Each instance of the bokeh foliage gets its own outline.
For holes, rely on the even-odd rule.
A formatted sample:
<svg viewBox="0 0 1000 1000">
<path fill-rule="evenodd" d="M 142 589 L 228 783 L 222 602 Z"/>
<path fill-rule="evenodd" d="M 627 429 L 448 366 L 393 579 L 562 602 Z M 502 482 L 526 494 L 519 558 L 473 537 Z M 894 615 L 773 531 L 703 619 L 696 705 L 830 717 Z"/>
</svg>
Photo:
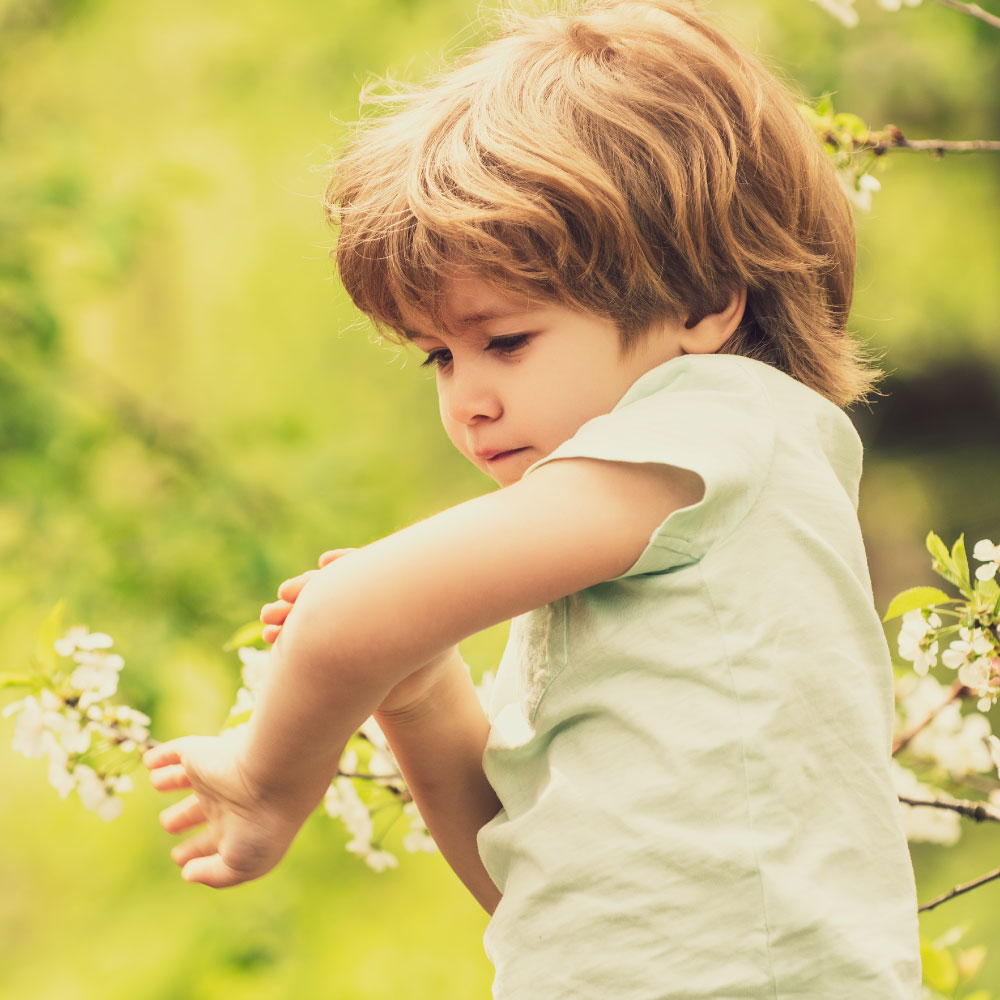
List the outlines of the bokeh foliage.
<svg viewBox="0 0 1000 1000">
<path fill-rule="evenodd" d="M 128 702 L 151 713 L 159 736 L 218 728 L 237 685 L 237 662 L 220 648 L 234 626 L 251 617 L 281 579 L 310 565 L 324 548 L 363 543 L 490 486 L 452 453 L 438 427 L 432 385 L 403 353 L 369 344 L 369 331 L 332 279 L 320 200 L 326 165 L 358 110 L 357 90 L 373 73 L 417 77 L 482 34 L 477 0 L 220 1 L 0 0 L 0 603 L 0 644 L 7 667 L 25 655 L 47 607 L 65 596 L 71 617 L 112 633 L 128 662 L 123 681 Z M 112 827 L 55 798 L 39 767 L 11 755 L 8 723 L 0 724 L 0 998 L 212 1000 L 223 997 L 463 998 L 488 995 L 490 971 L 478 941 L 486 920 L 435 858 L 408 858 L 400 872 L 375 877 L 341 849 L 344 837 L 332 824 L 312 823 L 283 866 L 263 882 L 221 894 L 182 885 L 169 862 L 153 795 L 142 788 Z M 863 512 L 879 599 L 930 577 L 921 545 L 927 530 L 974 538 L 1000 535 L 1000 458 L 988 409 L 1000 395 L 997 319 L 1000 309 L 999 157 L 948 158 L 897 154 L 870 215 L 859 220 L 859 286 L 852 326 L 885 355 L 890 397 L 855 415 L 870 446 Z M 830 92 L 876 127 L 892 120 L 915 138 L 1000 136 L 999 46 L 988 28 L 929 3 L 892 15 L 860 0 L 861 27 L 847 32 L 806 0 L 719 1 L 714 9 L 809 95 Z M 997 834 L 972 830 L 965 852 L 921 850 L 916 857 L 927 895 L 978 874 Z M 969 940 L 999 939 L 994 888 L 930 915 L 931 928 L 974 920 Z M 476 671 L 493 665 L 504 637 L 500 628 L 467 644 Z M 899 416 L 903 400 L 947 399 L 925 424 Z M 1000 986 L 1000 955 L 993 954 L 987 973 Z"/>
</svg>

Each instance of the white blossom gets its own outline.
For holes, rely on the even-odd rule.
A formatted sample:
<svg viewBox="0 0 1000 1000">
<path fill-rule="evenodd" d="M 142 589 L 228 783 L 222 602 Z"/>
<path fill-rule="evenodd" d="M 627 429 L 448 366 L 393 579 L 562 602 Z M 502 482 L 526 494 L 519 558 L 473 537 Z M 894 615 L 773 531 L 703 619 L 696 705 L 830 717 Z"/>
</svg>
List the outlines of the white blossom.
<svg viewBox="0 0 1000 1000">
<path fill-rule="evenodd" d="M 973 557 L 984 564 L 977 568 L 975 575 L 978 581 L 986 581 L 994 578 L 1000 565 L 1000 545 L 994 545 L 990 539 L 983 539 L 977 542 L 973 550 Z"/>
<path fill-rule="evenodd" d="M 388 750 L 375 749 L 369 761 L 368 769 L 371 774 L 378 778 L 386 778 L 398 776 L 400 772 L 394 758 Z"/>
<path fill-rule="evenodd" d="M 40 692 L 38 698 L 31 695 L 6 707 L 3 715 L 17 714 L 12 749 L 28 758 L 35 759 L 54 753 L 65 754 L 84 754 L 90 747 L 91 735 L 84 722 L 81 712 L 68 706 L 50 691 L 46 689 Z"/>
<path fill-rule="evenodd" d="M 997 769 L 998 777 L 1000 777 L 1000 738 L 991 733 L 987 738 L 991 760 L 993 764 Z"/>
<path fill-rule="evenodd" d="M 30 695 L 25 698 L 7 705 L 2 712 L 4 718 L 16 713 L 15 734 L 12 746 L 15 751 L 30 759 L 40 758 L 45 752 L 47 731 L 43 719 L 44 715 L 39 700 Z"/>
<path fill-rule="evenodd" d="M 65 799 L 76 785 L 75 769 L 70 769 L 68 765 L 68 758 L 64 755 L 54 753 L 50 755 L 48 773 L 48 779 L 61 798 Z"/>
<path fill-rule="evenodd" d="M 239 688 L 233 705 L 230 710 L 230 718 L 236 717 L 252 711 L 256 706 L 256 696 L 245 687 Z"/>
<path fill-rule="evenodd" d="M 369 867 L 377 872 L 382 872 L 389 868 L 393 868 L 397 867 L 399 863 L 397 858 L 390 852 L 380 849 L 370 849 L 362 854 L 362 858 Z"/>
<path fill-rule="evenodd" d="M 423 852 L 432 853 L 436 852 L 437 848 L 433 839 L 430 835 L 415 803 L 411 801 L 404 806 L 404 814 L 409 818 L 410 824 L 408 832 L 403 836 L 403 843 L 404 849 L 411 853 Z"/>
<path fill-rule="evenodd" d="M 95 651 L 82 650 L 73 654 L 73 660 L 79 664 L 69 678 L 69 685 L 80 694 L 79 701 L 80 706 L 85 709 L 91 705 L 109 699 L 117 690 L 120 672 L 124 666 L 124 661 L 119 655 Z"/>
<path fill-rule="evenodd" d="M 73 775 L 77 783 L 77 791 L 84 808 L 94 812 L 103 820 L 109 821 L 120 815 L 123 805 L 122 800 L 115 795 L 113 786 L 109 788 L 104 779 L 92 768 L 84 764 L 78 764 L 74 769 Z"/>
<path fill-rule="evenodd" d="M 359 767 L 359 760 L 357 752 L 352 748 L 348 747 L 343 754 L 339 766 L 339 770 L 345 774 L 356 773 Z"/>
<path fill-rule="evenodd" d="M 947 773 L 954 780 L 961 780 L 973 773 L 979 774 L 991 770 L 990 758 L 984 741 L 990 732 L 989 721 L 976 711 L 963 716 L 960 702 L 955 700 L 941 707 L 948 697 L 948 689 L 931 677 L 918 678 L 908 675 L 897 681 L 898 710 L 897 715 L 900 730 L 920 722 L 933 712 L 937 712 L 931 722 L 913 737 L 909 745 L 910 751 L 920 758 L 934 764 Z"/>
<path fill-rule="evenodd" d="M 124 735 L 133 740 L 141 743 L 147 741 L 149 737 L 149 727 L 152 721 L 148 716 L 139 711 L 123 705 L 114 707 L 113 714 L 115 724 Z"/>
<path fill-rule="evenodd" d="M 980 628 L 970 629 L 964 626 L 959 629 L 960 638 L 951 642 L 948 649 L 942 654 L 941 658 L 944 665 L 954 669 L 959 669 L 971 659 L 984 656 L 993 651 L 993 642 L 988 633 Z"/>
<path fill-rule="evenodd" d="M 961 838 L 960 816 L 953 811 L 928 807 L 913 807 L 900 803 L 902 823 L 907 840 L 931 842 L 951 846 Z M 892 760 L 893 779 L 897 794 L 914 799 L 927 800 L 939 797 L 939 792 L 919 782 L 915 775 Z"/>
<path fill-rule="evenodd" d="M 961 780 L 973 773 L 983 773 L 990 770 L 990 760 L 984 741 L 990 730 L 989 721 L 978 712 L 961 715 L 958 702 L 954 702 L 941 711 L 929 725 L 914 737 L 910 745 L 913 752 L 919 756 L 934 762 L 943 769 L 955 780 Z"/>
<path fill-rule="evenodd" d="M 270 650 L 264 650 L 249 646 L 238 648 L 237 653 L 242 665 L 241 674 L 245 688 L 251 693 L 255 695 L 259 693 L 265 676 L 270 664 L 271 654 Z"/>
<path fill-rule="evenodd" d="M 99 632 L 92 633 L 84 626 L 74 626 L 68 630 L 62 638 L 55 640 L 53 645 L 56 652 L 62 657 L 71 657 L 78 649 L 89 652 L 101 649 L 109 649 L 113 644 L 113 640 L 109 635 Z"/>
<path fill-rule="evenodd" d="M 942 626 L 941 618 L 933 611 L 926 619 L 921 610 L 917 609 L 904 614 L 898 640 L 898 649 L 900 657 L 913 663 L 913 670 L 923 677 L 937 662 L 938 644 L 936 640 L 928 642 L 927 637 L 929 632 Z"/>
<path fill-rule="evenodd" d="M 122 810 L 120 795 L 133 789 L 128 775 L 108 773 L 108 753 L 117 750 L 120 761 L 136 754 L 149 740 L 150 717 L 127 706 L 109 704 L 107 700 L 116 690 L 124 661 L 118 654 L 107 652 L 114 643 L 109 635 L 76 625 L 53 643 L 56 652 L 69 665 L 38 676 L 39 691 L 7 706 L 2 715 L 16 717 L 13 750 L 32 758 L 48 757 L 48 780 L 63 799 L 76 789 L 82 804 L 106 820 L 114 819 Z"/>
<path fill-rule="evenodd" d="M 241 676 L 243 684 L 237 692 L 235 701 L 229 712 L 230 719 L 252 712 L 256 706 L 258 698 L 270 662 L 271 650 L 263 650 L 250 646 L 238 648 L 237 654 L 241 662 Z"/>
<path fill-rule="evenodd" d="M 852 178 L 843 171 L 838 171 L 838 175 L 844 177 L 844 189 L 847 194 L 848 198 L 855 207 L 862 211 L 870 211 L 872 204 L 872 194 L 882 189 L 879 180 L 870 173 L 862 173 Z"/>
<path fill-rule="evenodd" d="M 965 687 L 984 697 L 990 689 L 990 683 L 993 672 L 993 662 L 991 658 L 985 657 L 980 657 L 963 664 L 958 671 L 958 678 Z"/>
<path fill-rule="evenodd" d="M 374 717 L 370 716 L 359 728 L 359 732 L 375 747 L 381 750 L 388 749 L 388 743 L 384 734 Z"/>
<path fill-rule="evenodd" d="M 346 848 L 360 854 L 364 848 L 364 844 L 370 847 L 374 832 L 372 819 L 368 808 L 362 801 L 352 781 L 348 778 L 342 776 L 336 778 L 327 791 L 324 801 L 325 809 L 330 816 L 340 818 L 351 835 L 352 840 Z"/>
<path fill-rule="evenodd" d="M 888 11 L 896 11 L 900 10 L 903 4 L 910 7 L 920 6 L 921 0 L 878 0 L 879 6 Z"/>
</svg>

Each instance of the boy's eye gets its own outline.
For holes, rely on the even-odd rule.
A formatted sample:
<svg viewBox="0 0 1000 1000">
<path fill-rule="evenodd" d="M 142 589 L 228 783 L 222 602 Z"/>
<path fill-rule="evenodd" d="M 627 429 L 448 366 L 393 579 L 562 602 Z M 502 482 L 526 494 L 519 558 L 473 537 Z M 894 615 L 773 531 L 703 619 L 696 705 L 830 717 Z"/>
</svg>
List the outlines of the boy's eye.
<svg viewBox="0 0 1000 1000">
<path fill-rule="evenodd" d="M 518 334 L 508 336 L 492 338 L 489 343 L 487 349 L 496 353 L 505 354 L 509 354 L 513 353 L 525 345 L 529 339 L 529 334 Z"/>
<path fill-rule="evenodd" d="M 531 334 L 518 334 L 506 336 L 491 338 L 485 348 L 489 351 L 502 355 L 511 355 L 527 344 Z M 445 369 L 452 361 L 452 352 L 444 348 L 437 348 L 428 352 L 426 357 L 421 363 L 422 368 L 432 367 L 430 368 Z"/>
<path fill-rule="evenodd" d="M 436 349 L 428 352 L 427 356 L 421 363 L 422 368 L 432 367 L 441 369 L 451 362 L 452 358 L 451 352 L 445 349 Z"/>
</svg>

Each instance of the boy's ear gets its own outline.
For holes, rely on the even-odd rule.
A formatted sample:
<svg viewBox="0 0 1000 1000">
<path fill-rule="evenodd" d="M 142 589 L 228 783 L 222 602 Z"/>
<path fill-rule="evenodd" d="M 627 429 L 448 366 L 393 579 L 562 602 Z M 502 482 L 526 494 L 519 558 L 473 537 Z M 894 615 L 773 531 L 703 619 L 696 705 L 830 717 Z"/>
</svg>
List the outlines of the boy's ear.
<svg viewBox="0 0 1000 1000">
<path fill-rule="evenodd" d="M 679 337 L 679 345 L 684 353 L 693 354 L 707 354 L 716 353 L 735 332 L 743 317 L 747 298 L 746 288 L 742 288 L 732 295 L 725 308 L 719 312 L 710 313 L 700 318 L 690 317 L 684 325 Z"/>
</svg>

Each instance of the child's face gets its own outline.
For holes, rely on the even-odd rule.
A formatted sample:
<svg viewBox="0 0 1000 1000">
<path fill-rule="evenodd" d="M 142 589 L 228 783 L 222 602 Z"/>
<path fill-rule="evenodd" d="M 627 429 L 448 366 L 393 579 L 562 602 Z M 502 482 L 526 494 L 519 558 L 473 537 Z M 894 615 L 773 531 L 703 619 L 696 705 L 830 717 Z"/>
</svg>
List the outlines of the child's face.
<svg viewBox="0 0 1000 1000">
<path fill-rule="evenodd" d="M 442 422 L 451 441 L 466 458 L 502 486 L 517 482 L 527 468 L 572 436 L 583 423 L 611 410 L 639 375 L 681 353 L 673 324 L 643 336 L 628 354 L 622 353 L 619 331 L 610 319 L 502 290 L 476 277 L 455 277 L 445 290 L 442 328 L 434 329 L 425 314 L 403 309 L 407 331 L 416 346 L 428 356 L 425 363 L 435 367 Z"/>
</svg>

